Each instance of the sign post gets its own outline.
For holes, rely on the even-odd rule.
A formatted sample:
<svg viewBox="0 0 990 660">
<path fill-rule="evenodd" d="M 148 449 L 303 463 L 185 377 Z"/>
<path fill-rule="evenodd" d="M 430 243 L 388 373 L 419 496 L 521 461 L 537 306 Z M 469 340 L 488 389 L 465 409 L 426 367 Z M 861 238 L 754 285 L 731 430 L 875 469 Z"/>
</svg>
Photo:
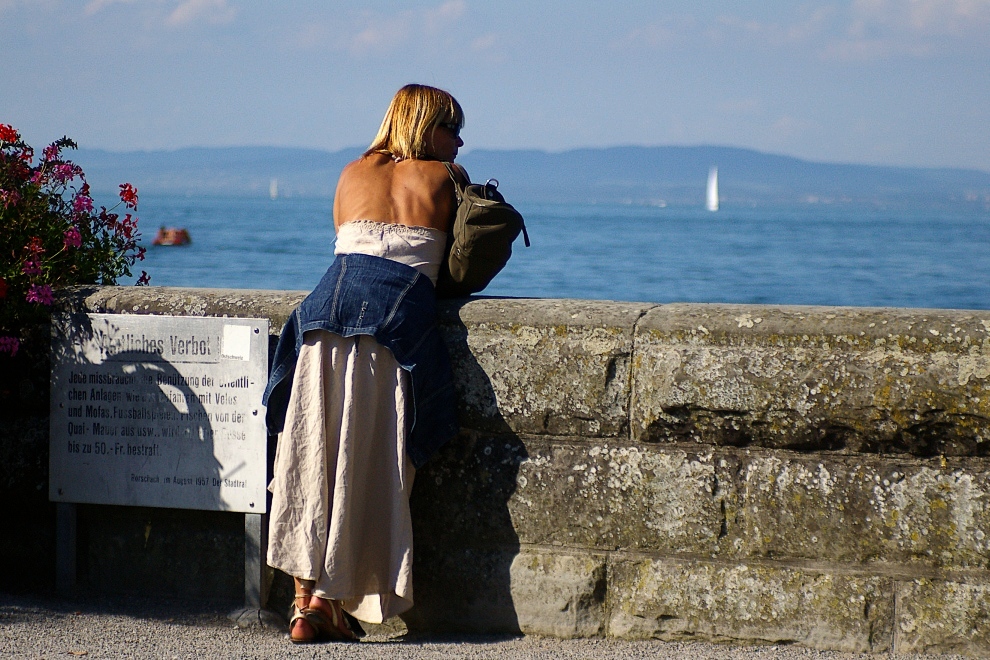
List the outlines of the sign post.
<svg viewBox="0 0 990 660">
<path fill-rule="evenodd" d="M 79 314 L 53 318 L 50 430 L 50 499 L 58 504 L 58 588 L 70 588 L 75 582 L 75 503 L 161 507 L 240 512 L 245 513 L 245 600 L 249 607 L 263 607 L 264 530 L 267 516 L 267 436 L 262 396 L 267 381 L 268 319 L 92 314 Z"/>
</svg>

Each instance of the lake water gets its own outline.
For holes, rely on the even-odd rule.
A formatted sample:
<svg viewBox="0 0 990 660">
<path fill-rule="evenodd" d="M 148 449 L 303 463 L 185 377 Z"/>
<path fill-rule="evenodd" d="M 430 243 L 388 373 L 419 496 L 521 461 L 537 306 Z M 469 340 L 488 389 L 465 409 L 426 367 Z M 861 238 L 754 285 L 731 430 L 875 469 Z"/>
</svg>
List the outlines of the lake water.
<svg viewBox="0 0 990 660">
<path fill-rule="evenodd" d="M 533 245 L 527 249 L 517 240 L 512 260 L 484 294 L 507 296 L 598 299 L 653 302 L 713 302 L 990 309 L 990 212 L 898 212 L 824 205 L 735 209 L 725 203 L 716 214 L 700 208 L 599 205 L 575 206 L 520 204 Z M 310 290 L 333 260 L 333 235 L 330 199 L 188 197 L 141 195 L 139 216 L 148 256 L 135 270 L 148 270 L 153 285 Z M 156 247 L 149 245 L 159 225 L 187 227 L 194 242 L 186 247 Z"/>
</svg>

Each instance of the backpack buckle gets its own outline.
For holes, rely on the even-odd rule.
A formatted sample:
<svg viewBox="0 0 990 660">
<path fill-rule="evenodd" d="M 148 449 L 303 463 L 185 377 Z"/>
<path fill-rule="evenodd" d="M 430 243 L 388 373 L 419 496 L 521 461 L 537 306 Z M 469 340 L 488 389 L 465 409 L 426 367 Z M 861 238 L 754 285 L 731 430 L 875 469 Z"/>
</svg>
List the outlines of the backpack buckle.
<svg viewBox="0 0 990 660">
<path fill-rule="evenodd" d="M 494 199 L 493 192 L 497 192 L 497 189 L 499 185 L 499 181 L 494 178 L 489 178 L 486 182 L 483 187 L 485 192 L 485 198 L 490 200 Z"/>
</svg>

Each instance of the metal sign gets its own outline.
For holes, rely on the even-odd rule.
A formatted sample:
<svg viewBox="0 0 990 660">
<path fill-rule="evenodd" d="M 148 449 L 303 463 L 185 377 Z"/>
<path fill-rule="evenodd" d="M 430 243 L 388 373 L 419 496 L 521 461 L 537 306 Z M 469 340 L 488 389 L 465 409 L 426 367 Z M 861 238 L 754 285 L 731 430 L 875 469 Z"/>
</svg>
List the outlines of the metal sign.
<svg viewBox="0 0 990 660">
<path fill-rule="evenodd" d="M 265 412 L 261 401 L 267 378 L 268 319 L 92 314 L 80 314 L 53 318 L 50 436 L 50 497 L 51 501 L 233 511 L 251 513 L 266 513 L 266 442 Z"/>
</svg>

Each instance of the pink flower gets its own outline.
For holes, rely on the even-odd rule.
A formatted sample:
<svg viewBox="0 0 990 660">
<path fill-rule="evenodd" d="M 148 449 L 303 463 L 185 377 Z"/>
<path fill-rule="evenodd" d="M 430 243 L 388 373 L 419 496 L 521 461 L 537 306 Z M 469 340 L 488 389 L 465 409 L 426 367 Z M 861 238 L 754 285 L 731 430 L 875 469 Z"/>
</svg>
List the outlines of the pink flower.
<svg viewBox="0 0 990 660">
<path fill-rule="evenodd" d="M 132 209 L 137 209 L 138 200 L 137 189 L 130 183 L 120 184 L 120 198 L 126 206 Z"/>
<path fill-rule="evenodd" d="M 64 247 L 67 249 L 71 247 L 78 248 L 82 246 L 82 237 L 77 227 L 73 226 L 64 232 Z"/>
<path fill-rule="evenodd" d="M 58 159 L 60 152 L 60 147 L 57 143 L 53 143 L 44 149 L 43 154 L 43 161 L 50 161 Z"/>
<path fill-rule="evenodd" d="M 22 268 L 22 273 L 26 275 L 33 276 L 39 275 L 42 272 L 39 264 L 35 261 L 31 260 L 26 260 Z"/>
<path fill-rule="evenodd" d="M 18 132 L 11 126 L 6 124 L 0 124 L 0 142 L 16 142 L 19 136 Z"/>
<path fill-rule="evenodd" d="M 146 271 L 142 270 L 142 273 L 136 283 L 137 286 L 147 286 L 150 281 L 150 277 Z"/>
<path fill-rule="evenodd" d="M 49 306 L 53 303 L 53 295 L 51 287 L 48 285 L 30 285 L 29 289 L 25 298 L 27 302 L 39 303 L 44 305 Z"/>
<path fill-rule="evenodd" d="M 71 163 L 64 163 L 54 166 L 52 172 L 52 177 L 62 184 L 70 180 L 76 175 L 75 168 Z"/>
<path fill-rule="evenodd" d="M 11 357 L 15 356 L 19 347 L 19 341 L 17 338 L 8 336 L 0 336 L 0 353 L 9 353 Z"/>
<path fill-rule="evenodd" d="M 78 213 L 89 212 L 93 210 L 93 199 L 87 195 L 81 192 L 75 196 L 73 200 L 73 210 Z"/>
<path fill-rule="evenodd" d="M 16 191 L 10 191 L 0 190 L 0 204 L 1 202 L 5 209 L 15 205 L 20 201 L 20 194 Z"/>
</svg>

